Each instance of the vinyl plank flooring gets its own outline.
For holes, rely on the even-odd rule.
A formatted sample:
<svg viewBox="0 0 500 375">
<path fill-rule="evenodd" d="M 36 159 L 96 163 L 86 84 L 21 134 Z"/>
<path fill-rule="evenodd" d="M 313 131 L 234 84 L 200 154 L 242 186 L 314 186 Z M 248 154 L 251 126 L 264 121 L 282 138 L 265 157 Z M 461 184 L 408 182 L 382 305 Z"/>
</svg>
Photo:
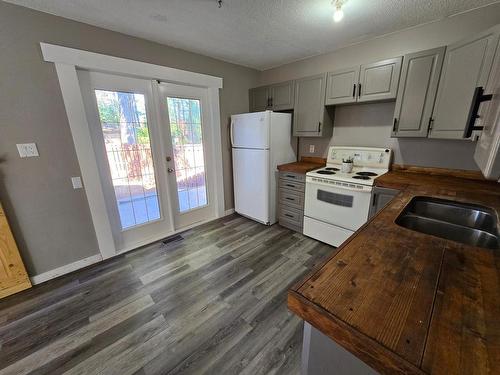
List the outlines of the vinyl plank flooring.
<svg viewBox="0 0 500 375">
<path fill-rule="evenodd" d="M 38 286 L 0 301 L 0 374 L 121 374 L 140 375 L 175 374 L 299 374 L 303 323 L 287 310 L 286 289 L 333 253 L 335 249 L 277 225 L 266 226 L 234 214 L 188 230 L 171 241 L 154 243 Z"/>
</svg>

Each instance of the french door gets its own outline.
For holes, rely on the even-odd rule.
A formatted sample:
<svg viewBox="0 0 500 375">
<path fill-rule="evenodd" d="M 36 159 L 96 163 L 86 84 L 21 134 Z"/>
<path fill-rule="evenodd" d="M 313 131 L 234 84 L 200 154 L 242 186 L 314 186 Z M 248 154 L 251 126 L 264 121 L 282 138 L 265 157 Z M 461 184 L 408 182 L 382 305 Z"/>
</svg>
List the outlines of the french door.
<svg viewBox="0 0 500 375">
<path fill-rule="evenodd" d="M 158 84 L 149 80 L 139 79 L 94 72 L 78 71 L 78 75 L 105 202 L 108 216 L 117 252 L 126 251 L 162 238 L 183 227 L 215 217 L 211 185 L 207 173 L 205 140 L 211 138 L 204 127 L 208 122 L 204 109 L 205 98 L 203 92 L 180 86 L 162 85 L 158 90 Z"/>
<path fill-rule="evenodd" d="M 157 239 L 163 234 L 172 230 L 171 218 L 165 181 L 167 177 L 160 157 L 163 147 L 160 134 L 155 124 L 155 108 L 150 81 L 79 70 L 78 74 L 95 154 L 108 215 L 117 251 L 125 251 Z"/>
<path fill-rule="evenodd" d="M 207 162 L 210 158 L 212 135 L 207 107 L 207 89 L 166 83 L 161 83 L 158 87 L 159 114 L 163 130 L 167 133 L 166 140 L 166 157 L 169 186 L 174 224 L 176 228 L 186 227 L 194 223 L 207 220 L 215 215 L 214 194 L 215 190 L 213 177 L 215 175 L 212 164 Z"/>
</svg>

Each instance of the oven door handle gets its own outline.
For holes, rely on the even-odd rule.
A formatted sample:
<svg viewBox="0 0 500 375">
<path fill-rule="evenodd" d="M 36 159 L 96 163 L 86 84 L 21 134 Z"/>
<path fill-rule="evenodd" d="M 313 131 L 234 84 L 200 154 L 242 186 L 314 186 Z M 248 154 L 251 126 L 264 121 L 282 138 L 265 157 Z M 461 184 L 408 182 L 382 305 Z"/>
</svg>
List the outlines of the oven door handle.
<svg viewBox="0 0 500 375">
<path fill-rule="evenodd" d="M 353 187 L 346 186 L 334 184 L 318 182 L 316 181 L 306 181 L 306 190 L 308 185 L 313 186 L 321 187 L 325 188 L 338 189 L 346 190 L 356 192 L 360 192 L 369 193 L 373 190 L 373 186 L 363 185 L 357 185 L 359 186 L 363 186 L 363 188 L 361 189 Z"/>
</svg>

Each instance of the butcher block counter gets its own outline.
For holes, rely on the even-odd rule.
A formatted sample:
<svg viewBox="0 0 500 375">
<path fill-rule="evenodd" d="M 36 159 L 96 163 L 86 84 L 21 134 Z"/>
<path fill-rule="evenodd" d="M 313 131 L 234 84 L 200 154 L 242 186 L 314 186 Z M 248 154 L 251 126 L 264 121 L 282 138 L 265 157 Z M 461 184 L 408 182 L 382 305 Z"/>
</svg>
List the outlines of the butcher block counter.
<svg viewBox="0 0 500 375">
<path fill-rule="evenodd" d="M 326 159 L 318 157 L 302 157 L 300 161 L 279 165 L 278 164 L 277 169 L 281 172 L 291 172 L 300 174 L 304 174 L 315 169 L 325 166 L 326 162 Z"/>
<path fill-rule="evenodd" d="M 414 196 L 427 196 L 483 205 L 500 212 L 500 185 L 493 182 L 470 179 L 432 173 L 421 173 L 411 170 L 396 170 L 379 177 L 375 181 L 376 186 L 398 189 L 400 193 L 383 209 L 353 235 L 324 263 L 303 281 L 293 287 L 288 294 L 288 306 L 293 312 L 378 372 L 385 374 L 500 374 L 500 251 L 475 247 L 413 231 L 397 225 L 394 221 Z"/>
</svg>

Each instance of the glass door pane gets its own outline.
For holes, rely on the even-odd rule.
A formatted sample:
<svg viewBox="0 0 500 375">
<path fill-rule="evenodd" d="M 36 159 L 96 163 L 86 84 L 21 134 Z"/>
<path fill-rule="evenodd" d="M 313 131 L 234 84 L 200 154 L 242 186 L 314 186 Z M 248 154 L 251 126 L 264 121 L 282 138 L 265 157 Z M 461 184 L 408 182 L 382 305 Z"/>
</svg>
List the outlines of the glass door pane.
<svg viewBox="0 0 500 375">
<path fill-rule="evenodd" d="M 160 219 L 160 209 L 148 126 L 145 105 L 145 98 L 143 94 L 115 91 L 95 90 L 100 122 L 105 145 L 106 153 L 122 230 L 130 229 L 137 226 Z"/>
<path fill-rule="evenodd" d="M 200 100 L 194 99 L 175 97 L 167 97 L 168 112 L 170 123 L 170 130 L 174 161 L 177 187 L 177 194 L 179 209 L 181 213 L 209 205 L 208 204 L 203 143 L 201 105 Z"/>
</svg>

